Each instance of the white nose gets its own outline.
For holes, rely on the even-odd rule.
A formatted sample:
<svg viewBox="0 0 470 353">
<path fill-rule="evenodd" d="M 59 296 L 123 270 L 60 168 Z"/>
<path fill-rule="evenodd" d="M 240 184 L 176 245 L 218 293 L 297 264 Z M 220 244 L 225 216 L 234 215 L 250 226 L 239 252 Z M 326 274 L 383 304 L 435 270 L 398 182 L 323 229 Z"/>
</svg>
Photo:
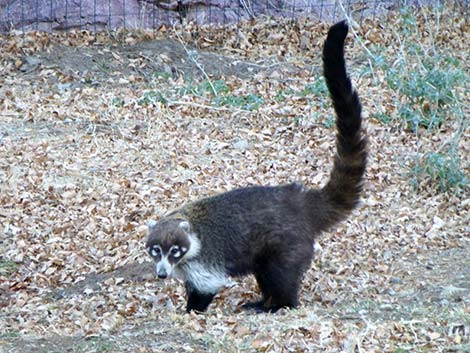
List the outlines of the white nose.
<svg viewBox="0 0 470 353">
<path fill-rule="evenodd" d="M 161 261 L 156 264 L 156 273 L 159 278 L 164 279 L 168 277 L 171 273 L 171 268 L 172 268 L 167 259 L 168 258 L 163 258 Z"/>
</svg>

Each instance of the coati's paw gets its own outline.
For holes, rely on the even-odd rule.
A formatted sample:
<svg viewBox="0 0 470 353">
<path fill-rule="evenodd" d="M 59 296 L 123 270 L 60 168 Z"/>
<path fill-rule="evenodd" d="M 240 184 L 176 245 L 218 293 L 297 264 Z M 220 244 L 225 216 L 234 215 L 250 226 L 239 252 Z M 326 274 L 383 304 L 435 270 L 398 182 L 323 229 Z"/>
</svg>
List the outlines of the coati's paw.
<svg viewBox="0 0 470 353">
<path fill-rule="evenodd" d="M 265 306 L 265 300 L 258 300 L 260 301 L 250 302 L 246 303 L 241 306 L 243 310 L 253 310 L 257 313 L 262 313 L 267 312 L 267 310 Z"/>
<path fill-rule="evenodd" d="M 269 313 L 275 313 L 281 309 L 289 309 L 294 308 L 289 306 L 274 305 L 266 308 L 265 307 L 265 311 Z"/>
<path fill-rule="evenodd" d="M 255 302 L 250 302 L 242 305 L 242 308 L 246 310 L 253 310 L 257 313 L 275 313 L 281 309 L 295 309 L 297 305 L 271 305 L 267 306 L 265 301 L 259 301 Z"/>
</svg>

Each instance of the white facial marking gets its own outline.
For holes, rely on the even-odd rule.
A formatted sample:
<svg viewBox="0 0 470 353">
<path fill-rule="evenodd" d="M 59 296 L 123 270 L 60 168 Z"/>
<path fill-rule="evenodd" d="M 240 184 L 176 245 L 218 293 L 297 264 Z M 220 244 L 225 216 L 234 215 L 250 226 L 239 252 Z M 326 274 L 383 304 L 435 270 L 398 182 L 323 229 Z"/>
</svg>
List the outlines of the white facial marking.
<svg viewBox="0 0 470 353">
<path fill-rule="evenodd" d="M 188 232 L 190 231 L 190 223 L 187 221 L 182 221 L 181 223 L 180 221 L 179 227 L 185 231 Z"/>
<path fill-rule="evenodd" d="M 199 240 L 195 234 L 191 233 L 188 237 L 190 245 L 188 250 L 185 256 L 185 259 L 190 259 L 198 255 L 201 247 L 201 244 Z"/>
<path fill-rule="evenodd" d="M 181 252 L 179 246 L 175 245 L 170 248 L 170 253 L 173 257 L 177 258 L 181 256 Z"/>
<path fill-rule="evenodd" d="M 150 253 L 151 255 L 155 257 L 159 255 L 160 253 L 161 255 L 161 247 L 159 245 L 155 245 L 151 248 Z"/>
<path fill-rule="evenodd" d="M 148 230 L 149 230 L 150 232 L 151 228 L 155 227 L 155 226 L 158 222 L 154 220 L 149 220 L 147 223 Z"/>
</svg>

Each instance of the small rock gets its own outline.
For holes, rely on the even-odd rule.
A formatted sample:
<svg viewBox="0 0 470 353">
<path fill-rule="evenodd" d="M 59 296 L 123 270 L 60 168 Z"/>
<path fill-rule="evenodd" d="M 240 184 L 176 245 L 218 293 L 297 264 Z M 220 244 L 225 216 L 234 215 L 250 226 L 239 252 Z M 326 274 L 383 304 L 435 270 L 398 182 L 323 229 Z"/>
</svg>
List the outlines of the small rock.
<svg viewBox="0 0 470 353">
<path fill-rule="evenodd" d="M 442 296 L 444 296 L 446 298 L 451 298 L 455 299 L 459 297 L 468 290 L 465 288 L 456 287 L 451 285 L 448 286 L 442 288 Z"/>
<path fill-rule="evenodd" d="M 244 150 L 248 149 L 249 145 L 247 141 L 245 140 L 240 140 L 233 144 L 233 146 L 234 148 L 240 150 Z"/>
<path fill-rule="evenodd" d="M 300 49 L 305 50 L 306 50 L 310 49 L 311 41 L 312 40 L 305 35 L 303 35 L 300 39 L 300 43 L 299 45 Z"/>
<path fill-rule="evenodd" d="M 440 229 L 445 225 L 445 221 L 438 217 L 439 216 L 434 216 L 433 219 L 433 227 L 437 228 L 435 229 Z"/>
<path fill-rule="evenodd" d="M 277 71 L 273 71 L 270 76 L 271 79 L 279 79 L 283 76 Z"/>
<path fill-rule="evenodd" d="M 387 250 L 384 253 L 383 258 L 384 256 L 384 260 L 387 260 L 385 261 L 389 260 L 393 258 L 393 253 L 391 251 Z"/>
<path fill-rule="evenodd" d="M 381 310 L 388 311 L 393 311 L 394 307 L 392 304 L 382 304 L 380 307 Z"/>
<path fill-rule="evenodd" d="M 20 60 L 16 62 L 15 61 L 15 65 L 20 71 L 24 72 L 28 72 L 32 71 L 37 68 L 41 64 L 41 60 L 35 57 L 24 57 L 24 61 Z"/>
<path fill-rule="evenodd" d="M 63 91 L 64 91 L 71 88 L 72 84 L 70 83 L 59 83 L 57 86 L 58 90 Z"/>
</svg>

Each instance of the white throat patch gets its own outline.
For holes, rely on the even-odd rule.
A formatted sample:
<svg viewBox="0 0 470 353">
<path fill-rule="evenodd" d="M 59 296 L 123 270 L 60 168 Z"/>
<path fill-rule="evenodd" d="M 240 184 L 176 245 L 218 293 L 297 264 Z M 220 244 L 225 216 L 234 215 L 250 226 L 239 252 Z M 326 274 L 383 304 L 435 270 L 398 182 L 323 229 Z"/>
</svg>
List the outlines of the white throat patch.
<svg viewBox="0 0 470 353">
<path fill-rule="evenodd" d="M 190 262 L 186 263 L 178 269 L 178 276 L 185 281 L 189 281 L 196 290 L 202 293 L 215 293 L 222 287 L 230 283 L 229 279 L 224 271 L 212 267 L 208 267 L 208 265 L 197 262 Z"/>
</svg>

